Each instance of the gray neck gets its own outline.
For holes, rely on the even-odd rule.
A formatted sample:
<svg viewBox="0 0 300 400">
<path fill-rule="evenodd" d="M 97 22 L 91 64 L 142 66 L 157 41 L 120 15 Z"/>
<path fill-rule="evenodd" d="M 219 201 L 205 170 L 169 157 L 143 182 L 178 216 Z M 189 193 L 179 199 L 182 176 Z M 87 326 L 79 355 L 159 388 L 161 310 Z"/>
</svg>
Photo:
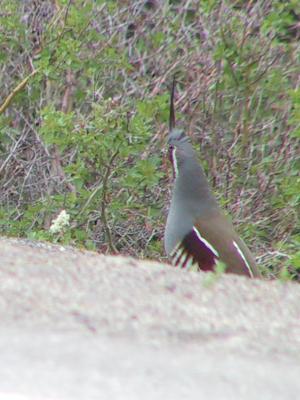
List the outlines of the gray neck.
<svg viewBox="0 0 300 400">
<path fill-rule="evenodd" d="M 178 176 L 176 177 L 174 185 L 173 198 L 176 202 L 183 202 L 185 206 L 189 208 L 191 212 L 194 210 L 198 213 L 207 208 L 218 208 L 216 201 L 210 190 L 207 179 L 201 167 L 196 159 L 195 153 L 190 157 L 185 159 L 178 168 Z"/>
</svg>

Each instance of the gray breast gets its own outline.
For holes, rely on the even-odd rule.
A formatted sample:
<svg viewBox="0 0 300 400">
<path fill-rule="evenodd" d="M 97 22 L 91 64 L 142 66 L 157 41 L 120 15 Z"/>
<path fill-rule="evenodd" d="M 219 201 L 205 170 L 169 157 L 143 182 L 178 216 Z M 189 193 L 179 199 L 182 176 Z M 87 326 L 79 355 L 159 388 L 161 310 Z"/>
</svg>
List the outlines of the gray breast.
<svg viewBox="0 0 300 400">
<path fill-rule="evenodd" d="M 182 207 L 180 203 L 182 202 L 177 197 L 175 192 L 173 195 L 169 212 L 167 219 L 165 230 L 164 243 L 166 253 L 169 255 L 174 248 L 178 243 L 178 242 L 182 241 L 184 237 L 193 227 L 195 218 L 193 217 L 193 213 L 187 207 Z"/>
</svg>

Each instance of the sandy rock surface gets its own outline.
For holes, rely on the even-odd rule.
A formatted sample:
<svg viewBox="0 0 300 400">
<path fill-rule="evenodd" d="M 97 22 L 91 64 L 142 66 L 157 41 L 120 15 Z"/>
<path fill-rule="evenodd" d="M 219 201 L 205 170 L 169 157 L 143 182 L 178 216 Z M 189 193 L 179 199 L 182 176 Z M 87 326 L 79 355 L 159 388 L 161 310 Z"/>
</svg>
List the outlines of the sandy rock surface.
<svg viewBox="0 0 300 400">
<path fill-rule="evenodd" d="M 108 257 L 93 253 L 36 242 L 1 238 L 0 244 L 0 400 L 105 399 L 119 400 L 164 399 L 230 400 L 234 399 L 293 400 L 300 398 L 300 285 L 295 283 L 268 282 L 227 275 L 211 283 L 206 274 L 186 273 L 158 263 L 138 261 L 121 257 Z"/>
</svg>

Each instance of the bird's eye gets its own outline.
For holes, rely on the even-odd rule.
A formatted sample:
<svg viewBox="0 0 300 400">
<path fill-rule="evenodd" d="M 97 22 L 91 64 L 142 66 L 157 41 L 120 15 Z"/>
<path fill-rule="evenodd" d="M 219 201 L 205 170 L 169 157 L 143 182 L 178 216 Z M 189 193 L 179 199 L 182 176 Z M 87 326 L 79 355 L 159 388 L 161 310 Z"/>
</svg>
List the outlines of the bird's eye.
<svg viewBox="0 0 300 400">
<path fill-rule="evenodd" d="M 173 145 L 169 145 L 168 153 L 168 157 L 170 162 L 173 163 L 173 153 L 174 147 Z"/>
</svg>

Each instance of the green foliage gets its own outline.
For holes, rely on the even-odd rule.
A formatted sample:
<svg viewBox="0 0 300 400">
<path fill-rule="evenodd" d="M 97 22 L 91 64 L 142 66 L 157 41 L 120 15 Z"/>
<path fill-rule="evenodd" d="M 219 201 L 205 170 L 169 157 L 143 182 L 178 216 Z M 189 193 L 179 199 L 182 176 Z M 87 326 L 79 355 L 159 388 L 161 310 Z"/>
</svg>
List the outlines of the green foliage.
<svg viewBox="0 0 300 400">
<path fill-rule="evenodd" d="M 300 89 L 294 89 L 296 90 L 292 90 L 289 92 L 292 103 L 292 110 L 291 115 L 289 119 L 290 125 L 295 126 L 295 130 L 291 132 L 291 136 L 300 139 Z"/>
<path fill-rule="evenodd" d="M 214 272 L 211 272 L 207 273 L 203 282 L 204 287 L 206 287 L 208 288 L 214 285 L 226 271 L 226 265 L 223 263 L 219 261 L 218 261 L 215 267 L 215 268 Z"/>
<path fill-rule="evenodd" d="M 34 67 L 40 70 L 0 118 L 1 233 L 67 243 L 103 251 L 117 251 L 145 257 L 162 258 L 162 239 L 169 185 L 164 157 L 161 152 L 165 145 L 168 118 L 169 84 L 176 71 L 178 79 L 177 118 L 184 120 L 185 128 L 193 135 L 204 166 L 219 198 L 260 260 L 263 268 L 277 276 L 286 272 L 291 280 L 299 277 L 299 142 L 300 132 L 299 43 L 293 30 L 296 15 L 300 14 L 298 1 L 251 2 L 243 1 L 198 1 L 140 2 L 95 1 L 91 2 L 69 1 L 20 2 L 4 0 L 0 20 L 0 82 L 1 103 Z M 63 208 L 70 216 L 70 225 L 56 236 L 49 231 L 51 223 Z"/>
</svg>

